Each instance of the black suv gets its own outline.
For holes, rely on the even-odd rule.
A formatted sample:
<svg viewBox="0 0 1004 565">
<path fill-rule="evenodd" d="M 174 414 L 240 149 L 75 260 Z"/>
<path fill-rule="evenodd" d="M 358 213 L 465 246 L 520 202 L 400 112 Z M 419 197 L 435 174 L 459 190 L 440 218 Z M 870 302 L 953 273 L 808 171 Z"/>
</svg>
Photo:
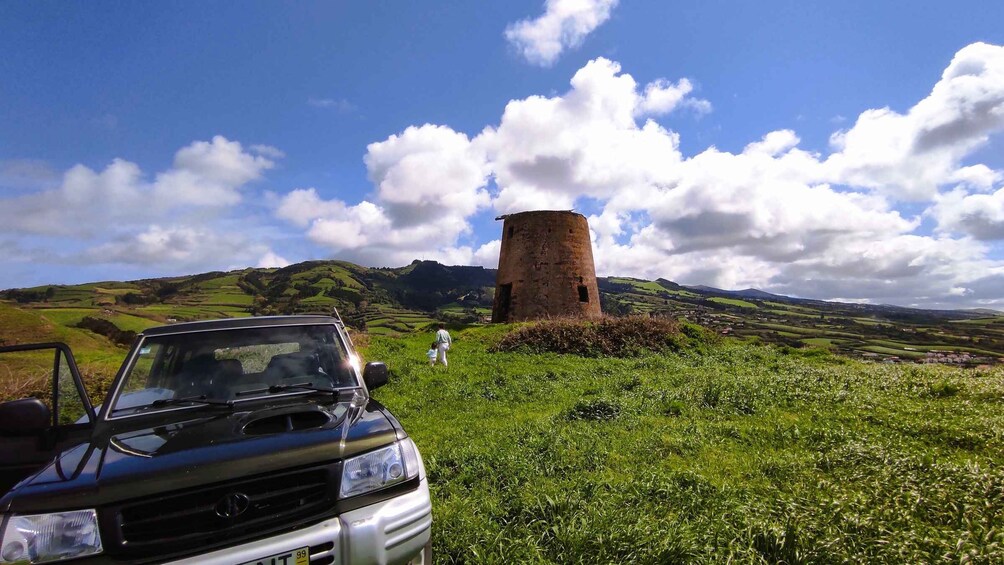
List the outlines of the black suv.
<svg viewBox="0 0 1004 565">
<path fill-rule="evenodd" d="M 383 363 L 368 363 L 363 371 L 340 319 L 315 315 L 235 319 L 178 324 L 150 329 L 139 335 L 102 405 L 91 407 L 70 350 L 62 343 L 0 347 L 0 362 L 14 367 L 42 359 L 52 374 L 50 398 L 28 398 L 0 404 L 0 563 L 39 563 L 71 559 L 81 563 L 186 562 L 204 564 L 317 565 L 335 563 L 430 563 L 431 503 L 425 472 L 418 450 L 393 415 L 368 393 L 388 380 Z"/>
</svg>

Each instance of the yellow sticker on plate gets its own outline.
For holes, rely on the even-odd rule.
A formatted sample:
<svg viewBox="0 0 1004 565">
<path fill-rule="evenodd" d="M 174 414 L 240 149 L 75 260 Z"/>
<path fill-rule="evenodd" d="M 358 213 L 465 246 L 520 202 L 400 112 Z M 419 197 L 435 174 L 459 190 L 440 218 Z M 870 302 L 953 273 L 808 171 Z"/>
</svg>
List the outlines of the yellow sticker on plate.
<svg viewBox="0 0 1004 565">
<path fill-rule="evenodd" d="M 241 565 L 309 565 L 309 548 L 305 547 L 290 551 L 272 555 L 240 564 Z"/>
</svg>

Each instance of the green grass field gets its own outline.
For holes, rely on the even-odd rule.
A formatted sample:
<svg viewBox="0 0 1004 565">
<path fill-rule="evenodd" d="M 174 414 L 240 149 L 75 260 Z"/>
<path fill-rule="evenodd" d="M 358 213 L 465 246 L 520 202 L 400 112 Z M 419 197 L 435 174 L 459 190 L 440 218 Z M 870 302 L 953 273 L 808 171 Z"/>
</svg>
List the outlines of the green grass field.
<svg viewBox="0 0 1004 565">
<path fill-rule="evenodd" d="M 918 351 L 910 351 L 899 348 L 894 348 L 877 345 L 866 345 L 856 348 L 864 351 L 886 355 L 891 355 L 904 358 L 917 359 L 924 358 L 925 354 Z"/>
<path fill-rule="evenodd" d="M 1004 368 L 969 370 L 932 366 L 862 363 L 815 349 L 778 348 L 730 340 L 704 341 L 682 352 L 626 358 L 586 358 L 569 355 L 488 352 L 512 326 L 454 327 L 449 369 L 428 367 L 425 353 L 433 332 L 409 333 L 387 308 L 374 308 L 368 335 L 357 336 L 365 359 L 387 361 L 392 380 L 374 396 L 392 410 L 416 441 L 425 460 L 434 500 L 434 549 L 437 563 L 861 563 L 1004 562 Z M 105 386 L 126 351 L 87 331 L 61 325 L 84 312 L 23 310 L 0 304 L 0 323 L 4 339 L 20 342 L 59 339 L 70 343 L 82 363 L 93 397 Z M 809 337 L 804 340 L 823 347 L 831 339 Z M 150 308 L 159 316 L 178 315 L 172 310 Z M 185 307 L 195 314 L 206 314 L 206 308 Z"/>
<path fill-rule="evenodd" d="M 636 279 L 611 277 L 609 281 L 616 283 L 623 284 L 627 284 L 641 291 L 656 294 L 670 292 L 669 290 L 656 282 L 652 281 L 647 281 Z"/>
<path fill-rule="evenodd" d="M 758 306 L 754 303 L 738 299 L 718 297 L 712 297 L 707 299 L 708 301 L 727 305 L 753 309 L 758 308 Z"/>
<path fill-rule="evenodd" d="M 815 350 L 802 352 L 726 341 L 697 351 L 623 359 L 487 352 L 506 328 L 492 327 L 455 332 L 449 370 L 428 368 L 424 355 L 430 333 L 394 338 L 372 335 L 365 357 L 389 362 L 392 383 L 374 395 L 393 410 L 423 452 L 434 499 L 434 551 L 437 563 L 838 563 L 1001 562 L 1004 558 L 1004 372 L 860 363 Z"/>
<path fill-rule="evenodd" d="M 817 335 L 819 333 L 817 330 L 782 324 L 770 323 L 756 323 L 755 326 L 766 328 L 778 331 L 787 332 L 800 335 Z"/>
<path fill-rule="evenodd" d="M 800 340 L 804 343 L 811 346 L 828 348 L 835 346 L 834 340 L 830 338 L 808 338 Z"/>
<path fill-rule="evenodd" d="M 778 315 L 788 317 L 792 316 L 801 318 L 820 319 L 819 313 L 816 314 L 808 313 L 795 310 L 768 309 L 767 312 Z"/>
<path fill-rule="evenodd" d="M 905 343 L 886 340 L 871 340 L 870 343 L 895 349 L 901 349 L 910 348 L 913 350 L 922 352 L 935 351 L 962 351 L 984 355 L 997 356 L 1000 354 L 994 352 L 977 348 L 947 344 L 919 344 Z"/>
<path fill-rule="evenodd" d="M 983 318 L 979 318 L 963 320 L 951 320 L 950 323 L 977 325 L 1004 324 L 1004 316 L 995 316 L 997 317 Z"/>
<path fill-rule="evenodd" d="M 67 308 L 45 308 L 36 310 L 46 318 L 61 326 L 72 326 L 77 324 L 86 316 L 96 317 L 111 320 L 119 329 L 140 332 L 147 328 L 163 324 L 158 321 L 134 315 L 117 312 L 108 315 L 101 309 Z"/>
</svg>

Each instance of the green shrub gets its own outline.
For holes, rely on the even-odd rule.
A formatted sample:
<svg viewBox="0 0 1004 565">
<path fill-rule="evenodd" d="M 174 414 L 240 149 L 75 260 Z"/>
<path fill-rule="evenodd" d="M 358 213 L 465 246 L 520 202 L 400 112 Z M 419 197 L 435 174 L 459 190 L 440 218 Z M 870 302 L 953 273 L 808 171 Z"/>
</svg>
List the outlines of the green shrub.
<svg viewBox="0 0 1004 565">
<path fill-rule="evenodd" d="M 609 421 L 617 418 L 621 412 L 621 408 L 616 402 L 600 399 L 598 400 L 584 401 L 580 401 L 567 413 L 567 420 Z"/>
<path fill-rule="evenodd" d="M 661 412 L 665 415 L 674 416 L 680 416 L 683 412 L 685 405 L 681 400 L 668 400 L 663 403 Z"/>
<path fill-rule="evenodd" d="M 641 316 L 618 318 L 605 318 L 598 321 L 562 320 L 549 320 L 518 327 L 505 335 L 492 350 L 496 352 L 553 353 L 578 355 L 588 357 L 612 356 L 617 357 L 634 357 L 650 352 L 678 351 L 688 344 L 687 336 L 681 333 L 680 326 L 676 321 L 665 318 L 653 318 Z"/>
<path fill-rule="evenodd" d="M 930 396 L 938 398 L 945 398 L 954 396 L 960 392 L 960 385 L 944 380 L 929 384 L 929 391 Z"/>
</svg>

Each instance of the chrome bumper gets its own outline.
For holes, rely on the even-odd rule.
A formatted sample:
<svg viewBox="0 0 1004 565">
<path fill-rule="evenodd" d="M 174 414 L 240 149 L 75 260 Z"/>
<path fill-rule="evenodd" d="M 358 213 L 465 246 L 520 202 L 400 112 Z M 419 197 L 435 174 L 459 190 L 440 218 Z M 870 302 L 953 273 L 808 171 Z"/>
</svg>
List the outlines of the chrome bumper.
<svg viewBox="0 0 1004 565">
<path fill-rule="evenodd" d="M 321 546 L 322 550 L 310 554 L 310 563 L 330 563 L 342 565 L 422 563 L 422 550 L 430 540 L 432 519 L 430 495 L 427 480 L 423 478 L 415 491 L 345 513 L 338 517 L 295 531 L 171 562 L 173 564 L 226 565 L 253 561 L 299 548 Z"/>
</svg>

